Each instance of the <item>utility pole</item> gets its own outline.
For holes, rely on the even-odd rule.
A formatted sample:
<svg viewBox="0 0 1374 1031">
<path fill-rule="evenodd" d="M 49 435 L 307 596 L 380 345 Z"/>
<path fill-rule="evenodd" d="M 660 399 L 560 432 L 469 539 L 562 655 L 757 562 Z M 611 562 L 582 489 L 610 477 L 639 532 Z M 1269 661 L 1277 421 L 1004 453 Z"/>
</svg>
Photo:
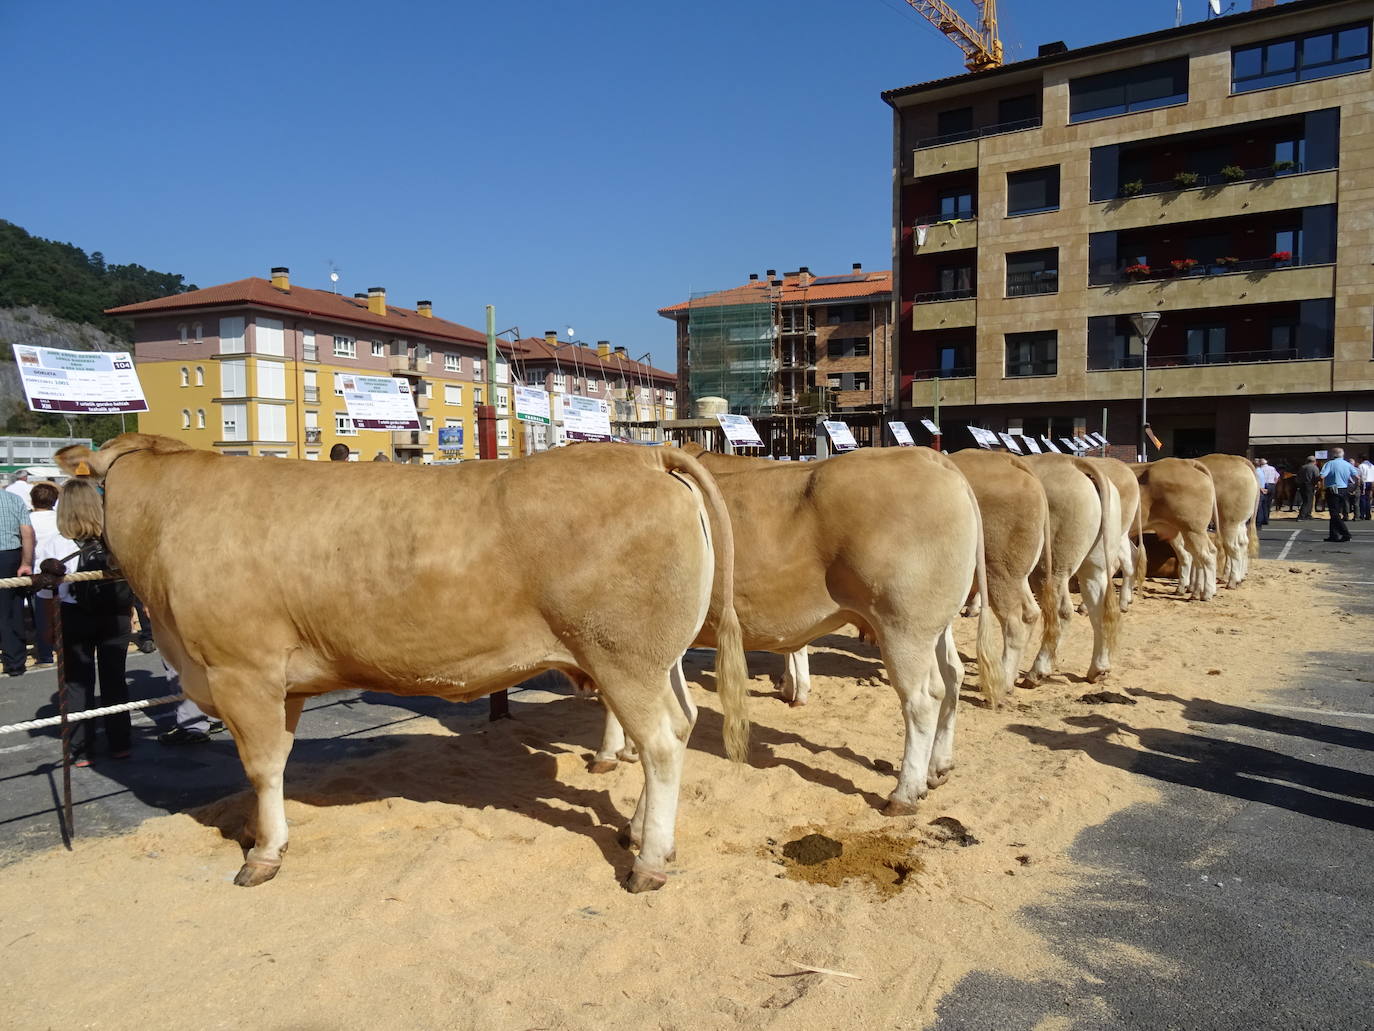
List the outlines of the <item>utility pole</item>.
<svg viewBox="0 0 1374 1031">
<path fill-rule="evenodd" d="M 932 421 L 937 428 L 937 432 L 933 434 L 933 447 L 936 452 L 942 451 L 942 437 L 939 413 L 940 391 L 940 380 L 938 376 L 932 379 L 933 389 L 933 412 Z"/>
<path fill-rule="evenodd" d="M 487 368 L 485 404 L 476 406 L 479 458 L 494 460 L 498 458 L 496 423 L 496 355 L 495 310 L 493 305 L 486 305 Z M 504 689 L 489 695 L 489 721 L 510 718 L 508 694 Z"/>
</svg>

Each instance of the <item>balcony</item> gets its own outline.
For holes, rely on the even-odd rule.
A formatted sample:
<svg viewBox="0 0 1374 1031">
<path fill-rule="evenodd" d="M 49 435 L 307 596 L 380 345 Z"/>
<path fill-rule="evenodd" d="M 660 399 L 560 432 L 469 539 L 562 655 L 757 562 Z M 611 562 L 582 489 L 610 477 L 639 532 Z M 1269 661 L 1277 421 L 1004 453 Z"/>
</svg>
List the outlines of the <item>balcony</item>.
<svg viewBox="0 0 1374 1031">
<path fill-rule="evenodd" d="M 1272 348 L 1266 350 L 1155 356 L 1151 356 L 1149 371 L 1153 374 L 1155 370 L 1165 368 L 1281 362 L 1328 360 L 1333 358 L 1333 349 L 1329 346 L 1315 348 L 1310 354 L 1296 347 Z M 1142 358 L 1138 355 L 1117 355 L 1090 365 L 1088 371 L 1140 370 Z"/>
<path fill-rule="evenodd" d="M 307 427 L 305 430 L 305 441 L 306 445 L 320 445 L 322 437 L 322 429 L 314 427 Z"/>
<path fill-rule="evenodd" d="M 391 445 L 396 451 L 424 450 L 426 433 L 419 430 L 400 430 L 391 432 Z"/>
<path fill-rule="evenodd" d="M 1334 265 L 1295 266 L 1261 260 L 1257 263 L 1270 267 L 1212 273 L 1213 266 L 1197 266 L 1182 273 L 1170 272 L 1158 278 L 1152 274 L 1107 286 L 1090 286 L 1088 305 L 1093 314 L 1101 315 L 1155 310 L 1200 309 L 1327 298 L 1334 296 Z"/>
<path fill-rule="evenodd" d="M 973 377 L 973 369 L 968 369 L 969 375 L 964 378 L 941 376 L 926 379 L 904 378 L 904 387 L 912 407 L 931 407 L 937 392 L 940 405 L 970 405 L 976 402 L 976 381 Z"/>
<path fill-rule="evenodd" d="M 918 178 L 924 178 L 952 172 L 976 168 L 978 159 L 978 145 L 975 139 L 968 141 L 951 141 L 945 144 L 933 143 L 925 148 L 917 148 L 912 155 L 912 163 L 913 175 Z"/>
<path fill-rule="evenodd" d="M 1042 117 L 1034 116 L 1029 118 L 988 125 L 980 128 L 921 139 L 917 139 L 915 146 L 917 151 L 977 140 L 985 137 L 1042 127 Z"/>
<path fill-rule="evenodd" d="M 918 370 L 911 376 L 915 380 L 973 378 L 977 372 L 973 365 L 963 366 L 938 368 L 932 369 Z"/>
<path fill-rule="evenodd" d="M 976 301 L 970 296 L 965 299 L 955 299 L 925 303 L 918 303 L 913 306 L 912 327 L 915 331 L 932 331 L 974 326 L 976 322 Z"/>
<path fill-rule="evenodd" d="M 431 396 L 427 394 L 415 393 L 413 398 L 417 412 L 422 413 L 429 411 L 431 404 Z"/>
<path fill-rule="evenodd" d="M 978 226 L 976 213 L 966 211 L 953 218 L 947 215 L 936 215 L 924 216 L 913 221 L 911 233 L 913 248 L 912 253 L 919 255 L 976 248 L 978 244 Z M 924 227 L 925 239 L 921 242 L 921 234 L 918 227 Z"/>
<path fill-rule="evenodd" d="M 946 301 L 968 299 L 976 297 L 976 289 L 968 287 L 954 289 L 942 290 L 918 294 L 913 298 L 916 304 L 932 303 Z"/>
<path fill-rule="evenodd" d="M 1290 161 L 1255 168 L 1243 169 L 1238 166 L 1230 166 L 1231 170 L 1208 175 L 1186 172 L 1168 180 L 1157 182 L 1145 182 L 1138 179 L 1121 185 L 1115 199 L 1125 199 L 1138 196 L 1150 196 L 1194 189 L 1200 189 L 1273 179 L 1280 176 L 1300 174 L 1306 170 L 1299 164 Z"/>
<path fill-rule="evenodd" d="M 392 354 L 387 356 L 387 367 L 389 372 L 393 374 L 415 374 L 419 372 L 419 362 L 415 356 L 410 354 Z"/>
</svg>

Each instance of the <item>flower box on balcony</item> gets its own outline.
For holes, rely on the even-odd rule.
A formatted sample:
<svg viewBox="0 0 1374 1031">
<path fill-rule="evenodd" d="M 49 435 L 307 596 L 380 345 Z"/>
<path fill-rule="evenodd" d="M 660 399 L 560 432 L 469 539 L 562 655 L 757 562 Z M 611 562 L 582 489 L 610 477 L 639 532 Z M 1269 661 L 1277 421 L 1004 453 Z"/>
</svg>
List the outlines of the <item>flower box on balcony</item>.
<svg viewBox="0 0 1374 1031">
<path fill-rule="evenodd" d="M 1292 253 L 1288 251 L 1278 251 L 1273 253 L 1270 257 L 1276 266 L 1287 264 L 1291 263 Z"/>
<path fill-rule="evenodd" d="M 1127 267 L 1124 271 L 1125 275 L 1130 278 L 1136 280 L 1143 280 L 1149 278 L 1152 270 L 1148 264 L 1135 264 Z"/>
<path fill-rule="evenodd" d="M 1194 269 L 1198 264 L 1197 259 L 1189 258 L 1171 260 L 1170 265 L 1176 273 L 1186 274 Z"/>
<path fill-rule="evenodd" d="M 1228 271 L 1240 263 L 1240 259 L 1233 256 L 1227 256 L 1214 259 L 1214 264 L 1223 269 Z"/>
<path fill-rule="evenodd" d="M 1195 187 L 1199 184 L 1201 178 L 1199 173 L 1188 171 L 1177 173 L 1173 178 L 1173 182 L 1178 189 L 1187 189 Z"/>
</svg>

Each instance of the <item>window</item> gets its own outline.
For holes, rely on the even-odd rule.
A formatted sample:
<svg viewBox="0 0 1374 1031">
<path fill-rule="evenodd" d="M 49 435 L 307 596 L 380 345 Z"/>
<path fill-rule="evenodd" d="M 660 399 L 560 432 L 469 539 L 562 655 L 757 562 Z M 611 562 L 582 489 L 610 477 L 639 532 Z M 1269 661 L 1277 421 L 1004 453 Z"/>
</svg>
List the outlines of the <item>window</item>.
<svg viewBox="0 0 1374 1031">
<path fill-rule="evenodd" d="M 505 388 L 497 388 L 496 395 L 497 400 L 496 405 L 498 414 L 509 414 L 509 391 Z"/>
<path fill-rule="evenodd" d="M 1040 98 L 1036 93 L 1003 99 L 998 102 L 998 123 L 1003 126 L 1016 125 L 1038 121 L 1040 114 Z"/>
<path fill-rule="evenodd" d="M 203 342 L 203 337 L 202 322 L 194 322 L 192 329 L 192 335 L 194 342 L 198 344 Z"/>
<path fill-rule="evenodd" d="M 509 363 L 507 359 L 503 356 L 498 356 L 496 368 L 496 383 L 506 384 L 510 382 Z"/>
<path fill-rule="evenodd" d="M 498 446 L 507 447 L 510 445 L 510 430 L 508 421 L 502 421 L 497 423 L 497 440 Z"/>
<path fill-rule="evenodd" d="M 284 356 L 284 323 L 280 320 L 259 317 L 255 319 L 255 349 L 258 353 L 279 356 Z"/>
<path fill-rule="evenodd" d="M 845 349 L 848 342 L 846 338 L 832 337 L 827 343 L 827 357 L 832 358 L 841 358 L 845 356 Z"/>
<path fill-rule="evenodd" d="M 975 217 L 974 195 L 972 189 L 968 187 L 941 191 L 938 196 L 938 215 L 940 220 L 971 219 Z"/>
<path fill-rule="evenodd" d="M 461 372 L 461 356 L 456 354 L 446 353 L 444 356 L 444 367 L 445 371 L 456 372 Z"/>
<path fill-rule="evenodd" d="M 224 354 L 242 353 L 245 349 L 244 344 L 244 333 L 245 321 L 242 316 L 221 318 L 219 322 L 219 353 Z"/>
<path fill-rule="evenodd" d="M 186 344 L 188 341 L 188 329 L 187 325 L 183 323 L 178 325 L 178 330 L 181 344 Z"/>
<path fill-rule="evenodd" d="M 937 352 L 937 366 L 941 377 L 973 376 L 974 370 L 973 346 L 968 344 L 941 346 Z"/>
<path fill-rule="evenodd" d="M 1224 354 L 1226 349 L 1226 328 L 1222 325 L 1189 326 L 1186 332 L 1187 358 L 1188 364 L 1211 364 L 1220 356 Z"/>
<path fill-rule="evenodd" d="M 189 410 L 183 409 L 181 413 L 181 429 L 189 429 L 191 426 L 191 414 Z"/>
<path fill-rule="evenodd" d="M 333 339 L 333 353 L 335 357 L 356 358 L 356 339 L 349 337 L 336 335 Z"/>
<path fill-rule="evenodd" d="M 1238 93 L 1366 70 L 1371 67 L 1371 25 L 1362 23 L 1300 35 L 1232 49 L 1232 93 Z"/>
<path fill-rule="evenodd" d="M 971 136 L 973 128 L 973 107 L 966 107 L 940 112 L 937 116 L 937 136 L 942 139 L 950 137 Z"/>
<path fill-rule="evenodd" d="M 384 342 L 380 340 L 373 340 L 371 344 L 371 353 L 373 358 L 382 358 L 386 356 L 386 348 Z"/>
<path fill-rule="evenodd" d="M 866 338 L 855 338 L 853 341 L 853 349 L 852 353 L 854 357 L 866 357 L 870 355 L 870 341 Z"/>
<path fill-rule="evenodd" d="M 285 366 L 281 363 L 258 361 L 257 370 L 256 396 L 269 398 L 282 399 L 286 398 L 285 385 Z"/>
<path fill-rule="evenodd" d="M 222 406 L 222 439 L 226 441 L 241 441 L 247 439 L 247 406 L 242 404 L 229 404 Z"/>
<path fill-rule="evenodd" d="M 482 377 L 482 360 L 479 358 L 473 358 L 472 361 L 473 373 L 472 373 L 475 380 L 480 380 Z"/>
<path fill-rule="evenodd" d="M 463 401 L 463 388 L 461 384 L 444 384 L 444 400 L 447 405 L 462 405 Z"/>
<path fill-rule="evenodd" d="M 868 373 L 855 373 L 853 376 L 853 385 L 852 389 L 859 390 L 866 390 L 870 389 L 870 378 Z"/>
<path fill-rule="evenodd" d="M 1188 62 L 1185 57 L 1172 60 L 1070 80 L 1070 123 L 1078 122 L 1131 112 L 1147 110 L 1186 102 L 1188 98 Z"/>
<path fill-rule="evenodd" d="M 186 387 L 189 385 L 189 371 L 187 367 L 181 367 L 179 375 L 180 379 L 180 387 Z"/>
<path fill-rule="evenodd" d="M 357 431 L 353 425 L 352 421 L 346 413 L 335 413 L 335 431 L 336 435 L 344 436 L 349 435 L 356 435 Z"/>
<path fill-rule="evenodd" d="M 842 375 L 836 374 L 830 374 L 827 378 L 827 384 L 830 389 L 835 390 L 842 389 L 843 378 Z"/>
<path fill-rule="evenodd" d="M 282 441 L 287 439 L 286 426 L 286 410 L 283 406 L 275 405 L 257 405 L 257 439 L 268 441 Z"/>
<path fill-rule="evenodd" d="M 972 297 L 975 293 L 975 267 L 970 264 L 940 266 L 937 271 L 939 288 L 935 299 L 954 299 Z"/>
<path fill-rule="evenodd" d="M 474 384 L 472 392 L 472 402 L 474 406 L 483 404 L 483 387 Z"/>
<path fill-rule="evenodd" d="M 1057 210 L 1060 205 L 1060 168 L 1056 165 L 1007 174 L 1007 212 L 1008 216 Z"/>
<path fill-rule="evenodd" d="M 343 385 L 344 374 L 340 373 L 334 373 L 334 386 L 333 391 L 336 396 L 342 396 L 344 392 Z"/>
<path fill-rule="evenodd" d="M 1056 293 L 1058 289 L 1058 248 L 1011 253 L 1006 256 L 1007 279 L 1006 296 L 1011 297 Z"/>
<path fill-rule="evenodd" d="M 318 357 L 316 335 L 314 329 L 304 329 L 302 333 L 303 359 L 307 361 L 315 361 Z"/>
<path fill-rule="evenodd" d="M 1057 331 L 1051 331 L 1005 334 L 1006 355 L 1006 377 L 1053 376 L 1057 374 Z"/>
<path fill-rule="evenodd" d="M 196 413 L 196 428 L 204 430 L 206 427 L 206 411 L 203 409 L 198 409 Z"/>
<path fill-rule="evenodd" d="M 566 388 L 566 377 L 561 373 L 555 373 L 553 377 L 553 389 L 556 391 L 564 391 Z"/>
<path fill-rule="evenodd" d="M 243 397 L 247 395 L 246 380 L 246 362 L 242 360 L 221 362 L 221 395 L 225 397 Z"/>
<path fill-rule="evenodd" d="M 195 385 L 199 387 L 204 386 L 204 368 L 198 365 L 195 369 Z"/>
<path fill-rule="evenodd" d="M 318 429 L 318 411 L 306 411 L 304 414 L 304 424 L 306 429 Z"/>
</svg>

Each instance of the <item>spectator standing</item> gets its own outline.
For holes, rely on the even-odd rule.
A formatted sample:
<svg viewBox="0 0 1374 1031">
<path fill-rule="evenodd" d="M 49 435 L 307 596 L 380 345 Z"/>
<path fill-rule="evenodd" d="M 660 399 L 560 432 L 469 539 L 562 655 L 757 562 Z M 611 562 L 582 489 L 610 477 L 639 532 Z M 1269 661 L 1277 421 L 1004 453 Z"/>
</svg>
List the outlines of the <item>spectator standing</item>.
<svg viewBox="0 0 1374 1031">
<path fill-rule="evenodd" d="M 1345 459 L 1343 449 L 1333 448 L 1329 459 L 1322 468 L 1322 479 L 1326 488 L 1327 504 L 1330 520 L 1330 529 L 1326 542 L 1343 542 L 1351 540 L 1351 536 L 1345 524 L 1349 499 L 1348 491 L 1359 482 L 1359 473 L 1356 467 Z"/>
<path fill-rule="evenodd" d="M 1313 508 L 1317 486 L 1321 481 L 1321 472 L 1317 465 L 1315 456 L 1308 456 L 1305 463 L 1299 470 L 1297 474 L 1297 492 L 1300 502 L 1299 512 L 1297 518 L 1301 520 L 1308 520 L 1312 518 Z"/>
<path fill-rule="evenodd" d="M 43 549 L 55 538 L 61 537 L 57 529 L 55 508 L 59 495 L 58 488 L 50 482 L 41 482 L 33 485 L 30 496 L 32 507 L 30 517 L 35 536 L 35 554 L 43 553 Z M 51 591 L 40 591 L 31 601 L 35 633 L 35 644 L 34 648 L 35 668 L 46 668 L 52 666 L 54 659 L 51 630 L 47 619 L 49 607 L 44 600 L 51 597 Z"/>
<path fill-rule="evenodd" d="M 29 473 L 25 470 L 20 470 L 14 475 L 10 484 L 6 486 L 5 490 L 18 496 L 24 501 L 26 508 L 32 509 L 30 495 L 32 488 L 28 481 Z"/>
<path fill-rule="evenodd" d="M 1260 490 L 1258 514 L 1256 522 L 1257 526 L 1266 526 L 1269 521 L 1270 510 L 1274 495 L 1275 485 L 1278 479 L 1278 473 L 1276 469 L 1268 464 L 1266 458 L 1257 458 L 1256 463 L 1256 475 Z"/>
<path fill-rule="evenodd" d="M 1362 456 L 1358 468 L 1360 474 L 1359 495 L 1359 519 L 1366 520 L 1371 520 L 1371 495 L 1374 495 L 1374 462 L 1371 462 L 1368 456 Z"/>
<path fill-rule="evenodd" d="M 0 492 L 0 577 L 25 576 L 32 572 L 35 536 L 28 507 L 20 495 L 7 489 Z M 25 672 L 26 650 L 23 631 L 23 596 L 18 590 L 0 591 L 0 661 L 7 676 L 20 676 Z"/>
<path fill-rule="evenodd" d="M 116 705 L 128 702 L 128 687 L 125 672 L 128 640 L 131 630 L 132 594 L 126 581 L 62 583 L 58 588 L 60 613 L 53 616 L 62 620 L 64 670 L 74 712 L 90 708 L 98 689 L 101 705 Z M 85 479 L 73 479 L 63 487 L 57 522 L 59 535 L 49 541 L 40 559 L 43 572 L 71 572 L 109 569 L 109 560 L 103 544 L 103 503 L 98 486 Z M 102 717 L 110 756 L 120 760 L 129 757 L 132 733 L 130 713 L 122 712 Z M 89 765 L 95 736 L 94 720 L 79 721 L 72 734 L 72 746 L 77 765 Z"/>
</svg>

